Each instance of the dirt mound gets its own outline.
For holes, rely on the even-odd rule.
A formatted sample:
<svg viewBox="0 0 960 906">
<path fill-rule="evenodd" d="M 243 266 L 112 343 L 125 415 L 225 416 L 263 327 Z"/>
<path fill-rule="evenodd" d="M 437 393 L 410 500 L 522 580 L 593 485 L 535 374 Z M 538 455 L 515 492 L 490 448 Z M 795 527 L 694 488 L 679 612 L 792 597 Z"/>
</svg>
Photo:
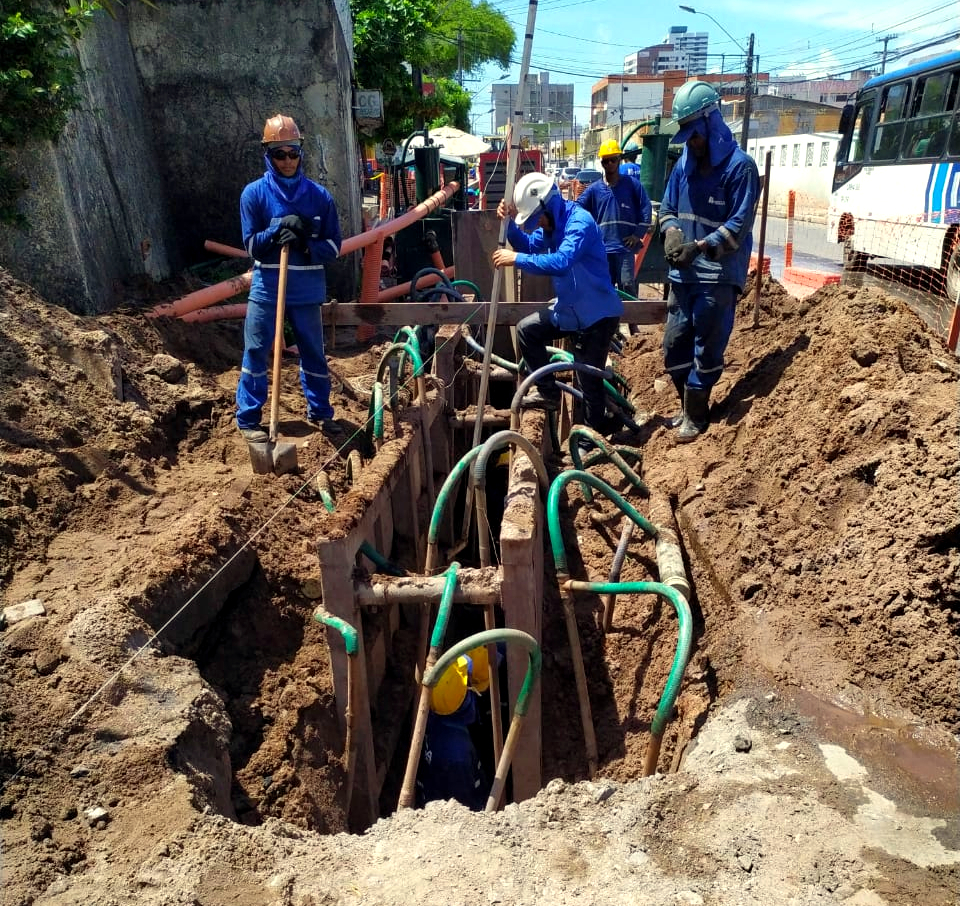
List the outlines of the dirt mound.
<svg viewBox="0 0 960 906">
<path fill-rule="evenodd" d="M 677 404 L 663 373 L 657 328 L 631 337 L 619 362 L 637 409 L 645 481 L 673 501 L 694 587 L 695 648 L 664 750 L 681 773 L 638 781 L 648 726 L 670 664 L 676 621 L 651 600 L 622 595 L 612 633 L 600 633 L 596 597 L 577 600 L 604 780 L 580 785 L 586 766 L 556 589 L 548 589 L 544 630 L 544 776 L 553 783 L 534 800 L 488 817 L 440 802 L 377 824 L 365 837 L 313 835 L 344 830 L 340 736 L 323 633 L 314 620 L 317 563 L 309 540 L 325 511 L 312 479 L 322 468 L 340 496 L 349 485 L 348 454 L 364 449 L 365 396 L 348 381 L 374 372 L 382 347 L 336 346 L 334 404 L 353 441 L 341 451 L 305 426 L 295 368 L 284 371 L 282 431 L 300 440 L 300 475 L 254 477 L 231 417 L 242 338 L 237 322 L 194 326 L 146 319 L 141 305 L 96 318 L 78 318 L 45 302 L 0 268 L 0 579 L 4 607 L 40 601 L 44 615 L 7 624 L 2 634 L 4 903 L 274 903 L 449 902 L 717 903 L 949 904 L 957 887 L 956 768 L 950 733 L 957 733 L 960 510 L 957 497 L 957 361 L 906 307 L 873 289 L 826 288 L 801 302 L 765 280 L 758 328 L 753 327 L 752 290 L 741 303 L 726 370 L 712 397 L 712 426 L 695 444 L 677 446 L 665 421 Z M 615 511 L 602 501 L 594 512 L 570 484 L 563 518 L 579 539 L 571 560 L 577 574 L 605 579 L 620 533 Z M 641 547 L 627 557 L 624 579 L 648 577 L 651 555 Z M 606 465 L 603 476 L 620 488 L 621 477 Z"/>
</svg>

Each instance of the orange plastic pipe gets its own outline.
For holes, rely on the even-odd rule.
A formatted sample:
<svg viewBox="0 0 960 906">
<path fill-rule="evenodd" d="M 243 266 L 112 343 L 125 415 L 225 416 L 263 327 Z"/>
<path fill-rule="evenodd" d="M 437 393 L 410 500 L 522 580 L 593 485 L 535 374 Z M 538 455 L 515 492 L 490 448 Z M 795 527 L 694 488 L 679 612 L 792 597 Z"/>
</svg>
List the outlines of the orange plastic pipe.
<svg viewBox="0 0 960 906">
<path fill-rule="evenodd" d="M 145 314 L 147 318 L 166 317 L 178 317 L 193 311 L 210 306 L 222 300 L 249 291 L 252 281 L 252 270 L 243 274 L 191 293 L 171 303 L 157 306 Z"/>
<path fill-rule="evenodd" d="M 196 323 L 204 323 L 224 319 L 244 318 L 246 314 L 247 303 L 230 304 L 213 306 L 187 313 L 179 318 L 185 322 Z"/>
<path fill-rule="evenodd" d="M 244 274 L 189 294 L 171 303 L 157 306 L 145 315 L 149 318 L 164 317 L 179 317 L 190 312 L 210 306 L 222 300 L 249 290 L 252 280 L 252 270 Z M 341 246 L 340 256 L 365 247 L 388 235 L 392 235 L 401 229 L 421 219 L 439 207 L 459 189 L 459 184 L 455 180 L 418 205 L 399 217 L 379 225 L 375 229 L 344 240 Z M 231 253 L 234 257 L 240 256 L 247 257 L 246 252 L 234 248 Z"/>
<path fill-rule="evenodd" d="M 208 239 L 204 244 L 204 248 L 209 251 L 228 257 L 232 257 L 249 258 L 248 253 L 244 250 L 216 242 Z"/>
</svg>

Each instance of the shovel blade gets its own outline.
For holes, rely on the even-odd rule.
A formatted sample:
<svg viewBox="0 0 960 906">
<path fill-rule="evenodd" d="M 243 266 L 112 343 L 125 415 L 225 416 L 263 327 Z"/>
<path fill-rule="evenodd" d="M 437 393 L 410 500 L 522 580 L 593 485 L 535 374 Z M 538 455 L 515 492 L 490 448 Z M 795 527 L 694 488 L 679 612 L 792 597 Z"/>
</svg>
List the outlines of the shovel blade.
<svg viewBox="0 0 960 906">
<path fill-rule="evenodd" d="M 296 444 L 285 442 L 267 442 L 252 443 L 248 445 L 250 454 L 252 468 L 255 474 L 273 474 L 280 475 L 297 470 L 298 466 L 297 449 Z"/>
</svg>

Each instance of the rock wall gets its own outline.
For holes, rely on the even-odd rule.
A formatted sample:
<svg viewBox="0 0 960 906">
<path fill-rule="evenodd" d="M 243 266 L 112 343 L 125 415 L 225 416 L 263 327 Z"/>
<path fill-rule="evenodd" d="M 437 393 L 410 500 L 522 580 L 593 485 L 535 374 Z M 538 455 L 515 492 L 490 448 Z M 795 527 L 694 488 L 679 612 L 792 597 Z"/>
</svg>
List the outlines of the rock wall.
<svg viewBox="0 0 960 906">
<path fill-rule="evenodd" d="M 305 135 L 307 176 L 327 186 L 335 198 L 345 237 L 362 229 L 359 166 L 351 107 L 352 31 L 348 6 L 341 0 L 185 0 L 152 7 L 136 2 L 119 9 L 116 21 L 101 12 L 79 48 L 83 70 L 84 107 L 73 115 L 61 140 L 18 151 L 13 164 L 29 183 L 21 208 L 30 224 L 26 229 L 0 229 L 0 260 L 16 276 L 32 285 L 48 299 L 81 313 L 105 312 L 123 301 L 122 286 L 140 275 L 160 281 L 187 264 L 209 258 L 202 245 L 206 239 L 240 246 L 239 197 L 244 185 L 264 172 L 260 143 L 264 119 L 279 110 L 294 116 Z M 341 262 L 328 269 L 330 297 L 353 298 L 356 265 Z"/>
<path fill-rule="evenodd" d="M 100 12 L 78 50 L 84 72 L 80 87 L 84 98 L 82 108 L 74 113 L 58 143 L 42 142 L 16 151 L 10 156 L 15 170 L 29 183 L 19 205 L 29 224 L 24 228 L 0 227 L 0 260 L 16 276 L 34 286 L 44 297 L 79 313 L 103 312 L 121 301 L 118 282 L 140 274 L 157 280 L 169 275 L 181 262 L 149 130 L 133 55 L 122 18 L 115 20 Z"/>
</svg>

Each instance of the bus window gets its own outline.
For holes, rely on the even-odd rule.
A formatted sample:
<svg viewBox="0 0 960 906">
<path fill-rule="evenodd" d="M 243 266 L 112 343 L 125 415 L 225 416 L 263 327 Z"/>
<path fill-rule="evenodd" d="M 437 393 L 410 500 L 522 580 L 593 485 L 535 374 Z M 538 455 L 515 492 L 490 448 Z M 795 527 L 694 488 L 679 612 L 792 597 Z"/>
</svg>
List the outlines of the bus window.
<svg viewBox="0 0 960 906">
<path fill-rule="evenodd" d="M 889 161 L 897 158 L 904 130 L 904 118 L 910 86 L 908 82 L 901 82 L 887 87 L 881 96 L 881 106 L 870 159 L 878 161 Z"/>
<path fill-rule="evenodd" d="M 908 125 L 903 156 L 910 159 L 940 157 L 946 148 L 951 118 L 950 111 L 955 101 L 960 73 L 939 73 L 918 81 L 914 104 L 914 117 Z"/>
<path fill-rule="evenodd" d="M 948 155 L 951 157 L 960 157 L 960 113 L 954 119 L 951 133 L 948 145 Z"/>
<path fill-rule="evenodd" d="M 850 163 L 860 163 L 865 160 L 868 136 L 874 113 L 873 97 L 870 102 L 858 108 L 853 127 L 851 147 L 847 159 Z"/>
</svg>

